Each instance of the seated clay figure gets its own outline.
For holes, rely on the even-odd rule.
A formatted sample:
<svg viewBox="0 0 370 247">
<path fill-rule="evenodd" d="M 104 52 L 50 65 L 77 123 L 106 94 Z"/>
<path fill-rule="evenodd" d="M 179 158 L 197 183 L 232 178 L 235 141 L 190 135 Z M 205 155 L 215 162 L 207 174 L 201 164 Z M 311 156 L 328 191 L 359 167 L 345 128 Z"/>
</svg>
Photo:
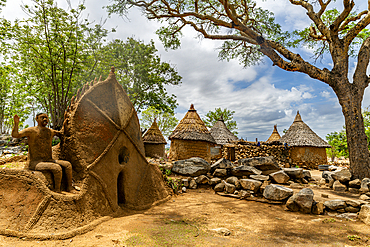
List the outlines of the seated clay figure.
<svg viewBox="0 0 370 247">
<path fill-rule="evenodd" d="M 49 121 L 47 114 L 43 113 L 36 114 L 36 119 L 38 126 L 34 127 L 30 127 L 23 130 L 19 132 L 18 130 L 19 120 L 19 116 L 15 115 L 14 118 L 14 126 L 12 132 L 12 137 L 17 138 L 28 137 L 28 144 L 29 148 L 28 153 L 28 166 L 30 170 L 43 171 L 50 171 L 53 173 L 54 181 L 54 187 L 56 192 L 61 192 L 62 168 L 64 168 L 66 174 L 67 184 L 67 191 L 69 192 L 73 190 L 72 183 L 72 166 L 70 162 L 62 160 L 52 160 L 52 140 L 55 135 L 60 137 L 62 135 L 62 131 L 54 130 L 46 127 Z"/>
</svg>

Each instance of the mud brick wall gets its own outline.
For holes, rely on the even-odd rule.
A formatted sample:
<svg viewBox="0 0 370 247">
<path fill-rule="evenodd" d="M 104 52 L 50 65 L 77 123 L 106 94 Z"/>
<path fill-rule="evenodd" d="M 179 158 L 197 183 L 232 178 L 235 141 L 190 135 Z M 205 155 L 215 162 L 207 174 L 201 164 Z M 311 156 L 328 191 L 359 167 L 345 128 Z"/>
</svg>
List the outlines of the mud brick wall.
<svg viewBox="0 0 370 247">
<path fill-rule="evenodd" d="M 208 162 L 212 161 L 211 160 L 211 153 L 210 148 L 216 145 L 213 144 L 205 141 L 180 140 L 176 139 L 172 139 L 171 144 L 169 158 L 172 161 L 187 159 L 191 158 L 192 157 L 199 157 L 204 159 Z"/>
<path fill-rule="evenodd" d="M 148 157 L 157 158 L 161 157 L 165 157 L 165 144 L 158 144 L 144 143 L 145 152 L 145 156 Z"/>
<path fill-rule="evenodd" d="M 224 145 L 222 148 L 222 156 L 227 159 L 229 156 L 228 152 L 231 150 L 227 147 L 233 147 L 235 151 L 235 161 L 246 158 L 258 157 L 273 156 L 281 167 L 290 167 L 292 163 L 290 156 L 290 148 L 282 145 L 269 145 L 261 143 L 260 147 L 255 143 L 248 143 L 246 144 L 234 144 Z"/>
</svg>

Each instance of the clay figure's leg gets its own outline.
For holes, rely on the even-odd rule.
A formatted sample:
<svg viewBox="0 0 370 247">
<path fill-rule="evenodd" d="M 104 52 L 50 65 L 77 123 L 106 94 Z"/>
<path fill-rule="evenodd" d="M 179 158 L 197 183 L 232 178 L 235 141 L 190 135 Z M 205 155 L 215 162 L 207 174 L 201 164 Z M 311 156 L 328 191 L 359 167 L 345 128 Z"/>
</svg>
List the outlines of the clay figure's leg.
<svg viewBox="0 0 370 247">
<path fill-rule="evenodd" d="M 58 164 L 50 162 L 41 162 L 36 165 L 35 170 L 40 171 L 50 171 L 53 173 L 54 181 L 54 187 L 56 192 L 61 192 L 62 171 L 62 167 Z"/>
<path fill-rule="evenodd" d="M 72 166 L 70 162 L 63 160 L 56 160 L 55 162 L 65 169 L 66 176 L 67 180 L 67 191 L 69 192 L 73 190 L 72 183 Z"/>
</svg>

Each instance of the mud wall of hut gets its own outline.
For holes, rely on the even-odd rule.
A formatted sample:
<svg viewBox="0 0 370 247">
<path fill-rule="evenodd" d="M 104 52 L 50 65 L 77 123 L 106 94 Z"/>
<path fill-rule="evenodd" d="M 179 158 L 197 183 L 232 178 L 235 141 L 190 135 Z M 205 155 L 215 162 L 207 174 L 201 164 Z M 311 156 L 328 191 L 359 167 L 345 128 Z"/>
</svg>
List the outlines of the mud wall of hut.
<svg viewBox="0 0 370 247">
<path fill-rule="evenodd" d="M 145 152 L 145 156 L 148 157 L 157 158 L 161 157 L 165 157 L 165 144 L 160 144 L 144 143 Z"/>
<path fill-rule="evenodd" d="M 176 139 L 172 139 L 171 142 L 170 150 L 169 154 L 169 158 L 171 161 L 180 160 L 186 159 L 194 157 L 199 157 L 204 159 L 208 162 L 212 161 L 211 160 L 211 147 L 215 146 L 216 145 L 205 141 L 180 140 Z"/>
<path fill-rule="evenodd" d="M 290 167 L 292 164 L 292 160 L 290 157 L 290 148 L 282 145 L 268 145 L 262 144 L 258 147 L 256 143 L 249 143 L 245 144 L 230 144 L 222 146 L 222 157 L 233 161 L 237 161 L 240 159 L 256 157 L 260 157 L 271 156 L 275 157 L 276 160 L 280 166 L 285 167 Z"/>
<path fill-rule="evenodd" d="M 290 151 L 290 154 L 293 164 L 300 166 L 300 167 L 305 166 L 309 168 L 317 168 L 318 165 L 325 164 L 327 163 L 327 157 L 326 150 L 325 148 L 313 147 L 292 147 Z"/>
</svg>

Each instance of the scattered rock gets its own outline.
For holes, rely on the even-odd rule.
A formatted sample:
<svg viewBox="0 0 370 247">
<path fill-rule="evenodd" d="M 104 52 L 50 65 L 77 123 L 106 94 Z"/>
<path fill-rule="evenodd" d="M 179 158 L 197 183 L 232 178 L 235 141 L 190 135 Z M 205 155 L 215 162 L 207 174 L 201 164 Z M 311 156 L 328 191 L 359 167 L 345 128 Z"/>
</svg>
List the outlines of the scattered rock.
<svg viewBox="0 0 370 247">
<path fill-rule="evenodd" d="M 301 184 L 297 183 L 292 183 L 291 185 L 290 183 L 290 188 L 298 189 L 302 189 L 303 187 Z"/>
<path fill-rule="evenodd" d="M 342 192 L 346 191 L 347 187 L 338 180 L 336 180 L 333 184 L 333 190 L 338 192 Z"/>
<path fill-rule="evenodd" d="M 314 201 L 312 205 L 312 213 L 316 215 L 320 215 L 324 213 L 325 206 L 324 206 L 323 202 L 316 202 Z"/>
<path fill-rule="evenodd" d="M 345 211 L 348 212 L 352 213 L 356 213 L 360 211 L 360 208 L 359 207 L 355 207 L 349 206 L 345 208 Z"/>
<path fill-rule="evenodd" d="M 358 216 L 357 217 L 357 213 L 343 213 L 335 216 L 338 218 L 341 218 L 349 220 L 356 220 Z"/>
<path fill-rule="evenodd" d="M 296 194 L 295 194 L 289 198 L 286 204 L 287 208 L 292 211 L 300 211 L 307 214 L 311 213 L 312 206 L 314 193 L 313 193 L 312 189 L 308 188 L 304 188 Z"/>
<path fill-rule="evenodd" d="M 329 198 L 329 195 L 327 194 L 321 194 L 321 197 L 324 198 Z"/>
<path fill-rule="evenodd" d="M 189 179 L 185 178 L 181 180 L 182 183 L 184 187 L 189 187 Z"/>
<path fill-rule="evenodd" d="M 244 176 L 257 175 L 261 175 L 262 172 L 259 170 L 253 167 L 244 165 L 240 165 L 242 166 L 233 167 L 231 171 L 231 173 L 232 175 L 240 177 Z"/>
<path fill-rule="evenodd" d="M 231 231 L 229 229 L 225 228 L 217 228 L 215 229 L 211 229 L 211 231 L 213 231 L 218 234 L 225 236 L 227 236 L 231 235 Z"/>
<path fill-rule="evenodd" d="M 230 193 L 228 194 L 232 194 L 234 193 L 236 189 L 235 185 L 225 182 L 223 182 L 225 186 L 225 192 Z"/>
<path fill-rule="evenodd" d="M 369 192 L 370 188 L 370 178 L 365 178 L 361 181 L 360 192 L 364 193 Z"/>
<path fill-rule="evenodd" d="M 294 168 L 283 168 L 283 171 L 292 179 L 298 179 L 303 178 L 303 169 L 301 168 L 296 168 L 292 167 Z"/>
<path fill-rule="evenodd" d="M 235 185 L 236 189 L 240 189 L 241 188 L 240 183 L 238 178 L 234 176 L 235 177 L 230 177 L 225 180 L 226 182 L 231 184 Z"/>
<path fill-rule="evenodd" d="M 367 201 L 370 200 L 370 197 L 365 194 L 363 194 L 358 198 L 361 200 Z"/>
<path fill-rule="evenodd" d="M 312 177 L 310 171 L 308 170 L 303 170 L 303 177 L 306 179 L 308 179 Z"/>
<path fill-rule="evenodd" d="M 267 185 L 264 190 L 263 195 L 266 199 L 273 200 L 283 200 L 293 195 L 293 190 L 289 188 L 283 186 L 272 184 L 268 185 Z"/>
<path fill-rule="evenodd" d="M 187 191 L 186 187 L 182 187 L 182 192 L 185 193 L 186 193 L 186 189 Z"/>
<path fill-rule="evenodd" d="M 217 169 L 230 169 L 234 166 L 232 162 L 231 161 L 224 158 L 219 159 L 218 161 L 211 165 L 211 170 L 210 168 L 211 173 L 215 171 Z"/>
<path fill-rule="evenodd" d="M 366 205 L 362 205 L 361 208 L 360 213 L 359 211 L 358 217 L 361 221 L 368 225 L 370 225 L 370 205 L 368 204 L 364 204 Z"/>
<path fill-rule="evenodd" d="M 221 183 L 221 179 L 216 177 L 216 178 L 209 179 L 209 185 L 214 186 L 220 183 Z"/>
<path fill-rule="evenodd" d="M 244 190 L 240 190 L 240 191 L 239 195 L 240 199 L 244 199 L 251 196 L 251 193 L 248 191 Z"/>
<path fill-rule="evenodd" d="M 363 204 L 359 201 L 351 200 L 347 200 L 345 201 L 348 206 L 356 207 L 361 208 L 359 207 Z"/>
<path fill-rule="evenodd" d="M 204 175 L 202 175 L 198 176 L 195 180 L 195 182 L 198 184 L 208 184 L 209 182 L 209 181 L 208 177 Z"/>
<path fill-rule="evenodd" d="M 241 178 L 240 183 L 242 187 L 242 188 L 248 191 L 254 191 L 252 192 L 257 193 L 262 184 L 262 182 L 257 180 L 251 179 L 242 179 Z"/>
<path fill-rule="evenodd" d="M 215 185 L 214 190 L 216 192 L 223 192 L 225 188 L 225 184 L 223 183 L 219 183 Z"/>
<path fill-rule="evenodd" d="M 270 176 L 272 180 L 279 184 L 283 184 L 287 183 L 290 178 L 284 171 L 280 171 L 272 173 L 268 176 Z"/>
<path fill-rule="evenodd" d="M 324 203 L 325 207 L 329 208 L 331 210 L 335 211 L 339 209 L 343 209 L 347 206 L 345 201 L 340 199 L 334 199 L 336 200 L 326 201 Z"/>
<path fill-rule="evenodd" d="M 256 180 L 263 181 L 261 182 L 266 181 L 269 179 L 269 176 L 261 175 L 250 175 L 251 178 Z"/>
<path fill-rule="evenodd" d="M 241 165 L 254 167 L 259 170 L 262 171 L 269 171 L 267 170 L 273 171 L 271 170 L 276 171 L 281 170 L 274 157 L 272 156 L 269 156 L 265 157 L 257 157 L 242 159 L 238 160 L 238 165 L 241 166 Z"/>
<path fill-rule="evenodd" d="M 215 170 L 212 175 L 215 177 L 226 177 L 227 175 L 227 170 L 225 169 L 215 169 Z"/>
<path fill-rule="evenodd" d="M 349 181 L 348 185 L 350 186 L 348 187 L 355 188 L 361 188 L 361 180 L 359 179 L 354 179 L 356 180 Z"/>
<path fill-rule="evenodd" d="M 339 182 L 344 183 L 349 182 L 352 176 L 352 175 L 348 169 L 341 169 L 343 170 L 334 171 L 331 175 L 332 178 L 339 181 Z"/>
<path fill-rule="evenodd" d="M 189 188 L 192 189 L 196 189 L 197 187 L 197 182 L 196 184 L 195 180 L 191 179 L 193 180 L 190 180 L 189 184 Z"/>
<path fill-rule="evenodd" d="M 176 161 L 173 164 L 172 172 L 174 172 L 182 175 L 191 176 L 196 176 L 203 175 L 207 174 L 210 170 L 210 166 L 211 167 L 209 163 L 203 159 L 198 157 L 194 157 L 189 159 Z"/>
<path fill-rule="evenodd" d="M 325 185 L 326 183 L 326 179 L 325 178 L 321 178 L 319 182 L 320 185 Z"/>
<path fill-rule="evenodd" d="M 351 193 L 355 194 L 359 194 L 360 193 L 360 189 L 356 188 L 348 188 L 348 191 Z"/>
</svg>

